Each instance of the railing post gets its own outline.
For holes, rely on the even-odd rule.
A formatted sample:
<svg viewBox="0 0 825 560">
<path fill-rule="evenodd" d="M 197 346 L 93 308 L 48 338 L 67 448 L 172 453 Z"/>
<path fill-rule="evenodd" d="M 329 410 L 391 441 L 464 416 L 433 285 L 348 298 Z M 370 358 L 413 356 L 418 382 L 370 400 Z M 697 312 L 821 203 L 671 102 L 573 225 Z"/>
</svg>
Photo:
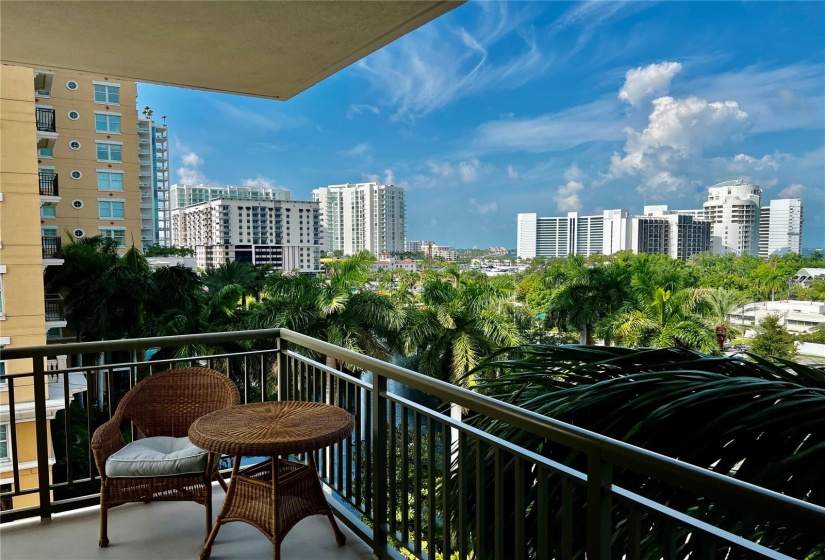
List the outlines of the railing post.
<svg viewBox="0 0 825 560">
<path fill-rule="evenodd" d="M 378 558 L 385 557 L 388 542 L 386 528 L 388 521 L 388 476 L 395 476 L 395 473 L 389 473 L 387 457 L 388 450 L 387 439 L 388 432 L 387 419 L 387 402 L 386 398 L 387 386 L 387 378 L 373 371 L 372 410 L 372 437 L 373 441 L 372 450 L 373 471 L 372 475 L 373 491 L 373 551 Z"/>
<path fill-rule="evenodd" d="M 283 401 L 288 400 L 288 393 L 287 389 L 288 377 L 288 359 L 287 352 L 290 344 L 279 335 L 278 340 L 278 400 Z M 262 394 L 265 395 L 266 387 L 262 387 Z"/>
<path fill-rule="evenodd" d="M 587 501 L 586 505 L 587 525 L 587 537 L 586 541 L 587 559 L 592 560 L 610 560 L 612 533 L 611 519 L 612 509 L 612 497 L 609 488 L 612 482 L 612 465 L 602 460 L 600 448 L 599 450 L 588 453 L 587 466 Z"/>
<path fill-rule="evenodd" d="M 35 424 L 36 446 L 38 473 L 39 507 L 41 520 L 51 520 L 51 504 L 50 487 L 48 431 L 46 403 L 47 399 L 45 377 L 44 358 L 35 356 L 32 360 L 33 384 L 34 384 Z"/>
</svg>

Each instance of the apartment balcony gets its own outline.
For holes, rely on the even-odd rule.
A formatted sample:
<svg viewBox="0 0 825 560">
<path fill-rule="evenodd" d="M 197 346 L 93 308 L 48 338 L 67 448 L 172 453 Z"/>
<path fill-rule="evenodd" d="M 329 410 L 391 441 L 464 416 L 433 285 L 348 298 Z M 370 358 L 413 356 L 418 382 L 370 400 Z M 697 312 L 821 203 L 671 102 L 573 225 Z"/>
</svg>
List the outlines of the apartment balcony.
<svg viewBox="0 0 825 560">
<path fill-rule="evenodd" d="M 65 311 L 63 299 L 58 295 L 47 295 L 45 301 L 45 313 L 46 329 L 47 331 L 52 328 L 60 328 L 68 326 L 65 317 Z"/>
<path fill-rule="evenodd" d="M 34 75 L 34 88 L 36 97 L 50 97 L 54 76 L 54 72 L 49 70 L 35 70 Z"/>
<path fill-rule="evenodd" d="M 41 236 L 42 252 L 42 256 L 44 260 L 44 265 L 47 264 L 46 261 L 60 260 L 60 263 L 48 263 L 51 264 L 62 264 L 62 249 L 61 238 L 58 236 Z"/>
<path fill-rule="evenodd" d="M 266 330 L 60 345 L 67 366 L 46 371 L 43 358 L 54 355 L 55 346 L 4 349 L 4 360 L 25 360 L 29 370 L 6 376 L 8 401 L 1 410 L 13 435 L 21 420 L 9 412 L 27 403 L 15 401 L 15 386 L 36 387 L 33 405 L 37 474 L 23 489 L 16 459 L 5 476 L 15 483 L 1 495 L 5 501 L 37 496 L 40 505 L 1 511 L 0 528 L 4 558 L 50 559 L 67 554 L 80 558 L 194 558 L 203 543 L 203 508 L 190 503 L 156 503 L 119 506 L 109 513 L 109 549 L 97 550 L 99 483 L 86 438 L 78 435 L 91 432 L 110 415 L 120 397 L 139 379 L 173 367 L 204 366 L 222 372 L 235 382 L 245 403 L 278 400 L 324 402 L 342 407 L 355 416 L 355 432 L 340 443 L 313 453 L 325 495 L 347 536 L 347 544 L 338 548 L 326 518 L 316 515 L 301 522 L 284 538 L 283 558 L 401 558 L 434 559 L 437 553 L 445 558 L 629 558 L 791 558 L 759 543 L 771 543 L 772 532 L 789 527 L 812 547 L 821 542 L 825 509 L 575 427 L 289 330 Z M 245 523 L 222 526 L 212 551 L 216 558 L 267 558 L 273 553 L 269 540 Z M 540 437 L 549 446 L 562 446 L 576 459 L 561 463 L 475 428 L 464 419 L 475 414 Z M 736 535 L 713 524 L 714 519 L 732 520 L 737 528 L 744 518 L 757 520 L 763 534 Z M 60 405 L 42 388 L 56 379 L 67 387 L 60 395 L 65 408 L 76 399 L 74 414 L 64 415 L 49 408 Z M 665 505 L 645 496 L 648 489 L 668 487 L 692 498 Z M 219 486 L 213 487 L 213 512 L 218 512 L 225 495 Z M 7 445 L 12 459 L 19 453 L 15 437 Z M 453 403 L 464 415 L 446 413 L 445 403 Z M 331 361 L 348 364 L 348 372 L 324 364 Z M 126 424 L 124 434 L 133 439 L 138 429 Z M 309 462 L 305 453 L 291 459 Z M 196 347 L 209 354 L 191 355 Z"/>
<path fill-rule="evenodd" d="M 37 107 L 35 108 L 36 114 L 36 128 L 39 133 L 56 133 L 55 118 L 55 110 L 49 108 Z"/>
<path fill-rule="evenodd" d="M 41 197 L 41 204 L 53 206 L 60 202 L 58 176 L 58 174 L 41 170 L 39 173 L 39 193 Z"/>
</svg>

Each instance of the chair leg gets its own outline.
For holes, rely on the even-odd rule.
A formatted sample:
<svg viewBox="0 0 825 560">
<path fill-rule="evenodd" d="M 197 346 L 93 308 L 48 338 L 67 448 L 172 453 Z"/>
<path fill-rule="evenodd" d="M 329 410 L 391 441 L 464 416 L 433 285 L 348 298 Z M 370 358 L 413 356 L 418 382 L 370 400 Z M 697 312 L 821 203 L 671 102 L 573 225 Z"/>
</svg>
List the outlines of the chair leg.
<svg viewBox="0 0 825 560">
<path fill-rule="evenodd" d="M 205 535 L 204 542 L 208 539 L 211 532 L 212 524 L 212 497 L 211 492 L 212 488 L 211 483 L 206 485 L 205 496 L 206 522 L 206 531 Z"/>
<path fill-rule="evenodd" d="M 106 506 L 102 503 L 100 509 L 100 530 L 99 547 L 108 547 L 109 541 L 107 534 L 108 510 Z"/>
</svg>

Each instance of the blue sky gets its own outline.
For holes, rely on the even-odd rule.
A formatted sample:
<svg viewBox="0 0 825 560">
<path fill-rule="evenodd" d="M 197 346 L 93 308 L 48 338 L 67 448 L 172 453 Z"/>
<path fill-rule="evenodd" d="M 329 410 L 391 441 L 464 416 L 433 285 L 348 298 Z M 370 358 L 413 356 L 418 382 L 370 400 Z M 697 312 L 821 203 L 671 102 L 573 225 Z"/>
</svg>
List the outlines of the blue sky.
<svg viewBox="0 0 825 560">
<path fill-rule="evenodd" d="M 640 213 L 644 204 L 669 204 L 672 209 L 702 207 L 708 185 L 741 177 L 763 186 L 764 198 L 802 197 L 805 215 L 803 246 L 825 247 L 825 3 L 821 2 L 503 2 L 469 2 L 286 102 L 140 84 L 138 106 L 150 105 L 157 115 L 167 115 L 171 138 L 172 180 L 289 187 L 295 199 L 310 199 L 311 189 L 331 184 L 377 180 L 407 187 L 407 237 L 463 247 L 515 246 L 517 212 L 534 212 L 547 217 L 577 210 L 586 214 L 617 207 Z"/>
</svg>

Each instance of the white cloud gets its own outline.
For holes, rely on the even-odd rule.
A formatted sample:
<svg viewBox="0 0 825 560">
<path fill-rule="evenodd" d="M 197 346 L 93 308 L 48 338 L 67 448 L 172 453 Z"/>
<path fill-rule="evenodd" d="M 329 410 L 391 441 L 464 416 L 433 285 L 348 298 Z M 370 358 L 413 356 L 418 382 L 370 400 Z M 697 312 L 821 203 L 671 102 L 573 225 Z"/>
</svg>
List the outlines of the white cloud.
<svg viewBox="0 0 825 560">
<path fill-rule="evenodd" d="M 478 159 L 470 159 L 470 160 L 458 162 L 457 164 L 452 164 L 448 162 L 439 162 L 429 161 L 427 164 L 432 174 L 444 178 L 452 178 L 456 177 L 465 183 L 471 183 L 477 181 L 481 170 L 481 165 Z"/>
<path fill-rule="evenodd" d="M 410 186 L 407 181 L 397 181 L 394 171 L 391 169 L 385 169 L 384 172 L 383 178 L 378 174 L 363 174 L 366 181 L 385 185 L 392 185 L 401 187 L 405 189 L 409 190 Z"/>
<path fill-rule="evenodd" d="M 360 157 L 364 156 L 369 153 L 371 148 L 370 144 L 366 142 L 362 142 L 357 144 L 351 148 L 346 150 L 339 151 L 338 153 L 342 155 L 353 157 Z"/>
<path fill-rule="evenodd" d="M 792 184 L 787 187 L 778 193 L 779 198 L 799 198 L 802 196 L 806 189 L 803 185 L 796 183 L 798 184 Z"/>
<path fill-rule="evenodd" d="M 359 115 L 365 112 L 370 112 L 374 114 L 380 114 L 380 109 L 374 106 L 366 104 L 351 104 L 346 114 L 346 118 L 350 120 L 354 118 L 354 116 Z"/>
<path fill-rule="evenodd" d="M 177 169 L 178 183 L 192 185 L 206 183 L 207 181 L 206 177 L 200 168 L 205 162 L 198 154 L 193 151 L 187 151 L 181 158 L 181 167 Z M 182 148 L 184 146 L 177 144 Z"/>
<path fill-rule="evenodd" d="M 394 108 L 393 120 L 415 120 L 460 99 L 494 87 L 498 90 L 515 88 L 542 75 L 549 66 L 550 60 L 539 48 L 535 31 L 525 22 L 532 21 L 535 7 L 523 5 L 518 13 L 511 13 L 512 5 L 505 2 L 497 3 L 482 2 L 468 5 L 468 9 L 477 9 L 477 17 L 469 27 L 452 27 L 438 21 L 422 28 L 363 60 L 357 66 L 375 91 L 386 98 L 382 101 Z M 516 48 L 514 42 L 520 42 L 520 49 Z"/>
<path fill-rule="evenodd" d="M 274 102 L 259 101 L 255 100 L 250 102 L 256 105 L 251 108 L 243 108 L 221 100 L 209 95 L 208 100 L 225 119 L 237 124 L 241 124 L 272 132 L 300 126 L 306 123 L 306 119 L 274 112 L 267 107 L 266 102 L 270 107 L 274 107 Z"/>
<path fill-rule="evenodd" d="M 619 104 L 610 97 L 604 97 L 592 102 L 529 119 L 510 119 L 498 120 L 485 123 L 476 128 L 470 149 L 475 154 L 488 152 L 507 151 L 545 152 L 568 149 L 588 142 L 601 141 L 617 141 L 623 137 L 623 114 L 618 110 Z"/>
<path fill-rule="evenodd" d="M 653 109 L 649 116 L 647 127 L 640 133 L 628 127 L 624 155 L 613 154 L 607 179 L 625 176 L 637 177 L 640 181 L 637 191 L 659 197 L 678 190 L 688 185 L 683 173 L 703 159 L 703 151 L 706 147 L 723 144 L 742 137 L 751 124 L 748 114 L 740 108 L 736 101 L 712 102 L 697 98 L 677 99 L 670 97 L 661 97 L 653 101 Z"/>
<path fill-rule="evenodd" d="M 663 62 L 658 64 L 652 64 L 645 67 L 639 67 L 627 71 L 624 86 L 619 90 L 618 98 L 636 107 L 644 100 L 667 92 L 672 80 L 683 68 L 679 62 Z"/>
<path fill-rule="evenodd" d="M 579 194 L 584 188 L 582 181 L 584 175 L 574 162 L 565 172 L 564 177 L 567 183 L 559 186 L 554 197 L 556 205 L 558 211 L 577 211 L 581 210 L 582 204 Z"/>
<path fill-rule="evenodd" d="M 508 178 L 512 179 L 516 179 L 519 177 L 519 173 L 512 165 L 508 165 L 507 168 L 507 172 Z"/>
<path fill-rule="evenodd" d="M 248 178 L 242 179 L 242 186 L 252 187 L 267 188 L 272 188 L 277 186 L 274 180 L 260 175 L 255 178 Z"/>
<path fill-rule="evenodd" d="M 498 208 L 498 204 L 494 201 L 485 204 L 481 204 L 477 202 L 475 198 L 470 198 L 469 203 L 474 212 L 480 215 L 485 215 L 491 213 L 497 212 Z"/>
</svg>

